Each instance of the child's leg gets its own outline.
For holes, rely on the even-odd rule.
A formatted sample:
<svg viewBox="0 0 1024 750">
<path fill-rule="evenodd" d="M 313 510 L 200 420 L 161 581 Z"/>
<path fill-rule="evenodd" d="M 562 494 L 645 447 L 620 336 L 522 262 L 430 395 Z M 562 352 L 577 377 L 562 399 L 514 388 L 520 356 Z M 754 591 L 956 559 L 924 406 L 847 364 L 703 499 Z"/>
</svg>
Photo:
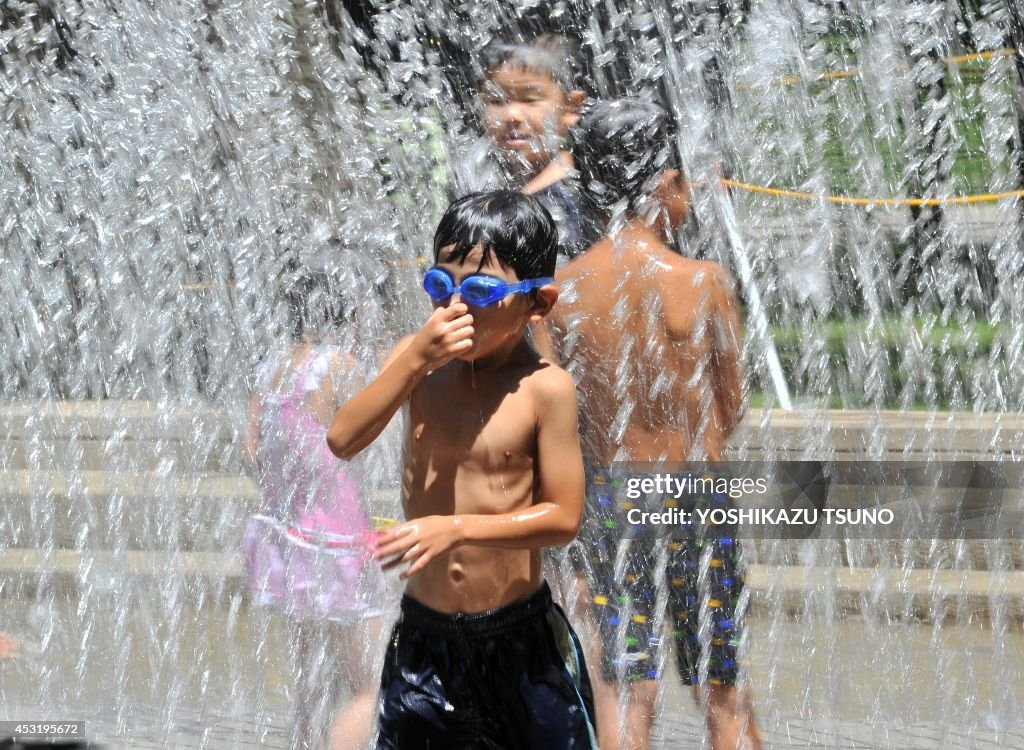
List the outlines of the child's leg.
<svg viewBox="0 0 1024 750">
<path fill-rule="evenodd" d="M 673 557 L 669 570 L 670 587 L 676 630 L 684 639 L 677 643 L 677 662 L 683 682 L 695 686 L 694 696 L 700 706 L 703 694 L 708 702 L 703 707 L 713 750 L 760 750 L 761 742 L 748 691 L 738 689 L 735 685 L 738 673 L 737 650 L 744 625 L 743 597 L 744 575 L 741 546 L 733 531 L 723 529 L 710 538 L 691 536 L 681 540 L 680 552 Z M 705 673 L 708 686 L 704 692 L 697 688 Z M 716 496 L 719 504 L 725 506 L 728 499 Z"/>
<path fill-rule="evenodd" d="M 660 638 L 656 581 L 662 564 L 656 552 L 664 544 L 652 539 L 637 538 L 624 543 L 630 546 L 622 552 L 627 558 L 613 585 L 592 597 L 600 620 L 601 676 L 594 696 L 600 701 L 597 707 L 599 738 L 602 750 L 648 750 L 653 726 L 659 675 L 657 669 Z"/>
<path fill-rule="evenodd" d="M 588 581 L 580 581 L 581 600 L 589 611 L 587 617 L 578 622 L 594 623 L 592 645 L 587 656 L 598 678 L 593 681 L 598 737 L 602 750 L 625 748 L 647 749 L 653 723 L 657 684 L 654 666 L 657 662 L 655 627 L 655 617 L 658 540 L 641 536 L 630 539 L 606 530 L 627 528 L 624 510 L 616 505 L 611 473 L 592 465 L 587 465 L 587 517 L 580 538 Z"/>
<path fill-rule="evenodd" d="M 752 704 L 748 691 L 742 691 L 734 685 L 712 685 L 708 690 L 707 724 L 713 750 L 760 750 L 762 746 L 758 728 L 755 721 Z M 695 689 L 695 696 L 699 696 L 699 691 Z"/>
<path fill-rule="evenodd" d="M 327 733 L 331 711 L 337 703 L 339 692 L 339 676 L 337 668 L 335 645 L 332 641 L 330 624 L 321 620 L 293 621 L 290 628 L 294 645 L 296 698 L 293 745 L 301 750 L 320 750 Z"/>
<path fill-rule="evenodd" d="M 364 750 L 369 746 L 373 733 L 376 718 L 378 685 L 384 648 L 385 629 L 381 617 L 369 619 L 343 629 L 339 634 L 339 657 L 342 680 L 350 695 L 346 703 L 336 714 L 330 730 L 329 750 Z"/>
</svg>

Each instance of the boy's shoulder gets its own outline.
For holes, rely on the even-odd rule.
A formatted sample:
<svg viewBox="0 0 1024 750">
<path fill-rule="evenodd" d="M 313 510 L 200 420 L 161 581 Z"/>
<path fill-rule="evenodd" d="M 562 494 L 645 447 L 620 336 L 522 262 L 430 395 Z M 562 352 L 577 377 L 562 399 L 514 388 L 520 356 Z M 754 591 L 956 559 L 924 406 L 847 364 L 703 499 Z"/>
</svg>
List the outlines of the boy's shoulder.
<svg viewBox="0 0 1024 750">
<path fill-rule="evenodd" d="M 569 409 L 573 414 L 578 407 L 576 385 L 574 379 L 567 371 L 545 359 L 538 357 L 538 366 L 525 375 L 521 383 L 522 389 L 532 403 L 532 409 L 538 425 L 546 423 L 549 418 L 558 421 Z"/>
<path fill-rule="evenodd" d="M 535 395 L 544 399 L 558 399 L 570 396 L 575 398 L 576 387 L 573 378 L 566 370 L 547 359 L 538 355 L 537 364 L 524 378 L 524 382 L 531 388 Z"/>
<path fill-rule="evenodd" d="M 531 346 L 525 346 L 514 362 L 510 362 L 506 369 L 510 377 L 510 388 L 524 387 L 532 396 L 547 397 L 558 397 L 570 392 L 575 392 L 575 383 L 569 373 L 550 359 L 540 354 Z"/>
<path fill-rule="evenodd" d="M 536 352 L 531 347 L 527 347 L 516 361 L 505 368 L 504 388 L 510 392 L 520 392 L 532 400 L 540 413 L 549 408 L 568 399 L 576 400 L 576 383 L 568 372 L 550 360 Z"/>
<path fill-rule="evenodd" d="M 668 264 L 670 268 L 669 273 L 674 284 L 682 284 L 690 294 L 694 290 L 705 290 L 709 291 L 724 290 L 732 291 L 734 284 L 732 277 L 724 266 L 713 260 L 694 259 L 672 253 L 672 259 Z"/>
</svg>

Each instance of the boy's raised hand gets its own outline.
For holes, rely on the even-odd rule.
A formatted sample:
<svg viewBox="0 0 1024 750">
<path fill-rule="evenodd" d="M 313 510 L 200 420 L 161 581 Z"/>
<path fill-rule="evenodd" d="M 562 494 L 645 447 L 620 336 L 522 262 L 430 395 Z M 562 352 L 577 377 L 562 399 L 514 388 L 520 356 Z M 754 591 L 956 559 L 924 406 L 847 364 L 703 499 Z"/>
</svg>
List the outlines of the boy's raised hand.
<svg viewBox="0 0 1024 750">
<path fill-rule="evenodd" d="M 436 308 L 419 331 L 414 335 L 412 345 L 425 362 L 428 371 L 436 370 L 456 357 L 469 351 L 473 347 L 472 337 L 474 333 L 472 315 L 468 314 L 468 305 L 459 302 L 448 306 Z"/>
</svg>

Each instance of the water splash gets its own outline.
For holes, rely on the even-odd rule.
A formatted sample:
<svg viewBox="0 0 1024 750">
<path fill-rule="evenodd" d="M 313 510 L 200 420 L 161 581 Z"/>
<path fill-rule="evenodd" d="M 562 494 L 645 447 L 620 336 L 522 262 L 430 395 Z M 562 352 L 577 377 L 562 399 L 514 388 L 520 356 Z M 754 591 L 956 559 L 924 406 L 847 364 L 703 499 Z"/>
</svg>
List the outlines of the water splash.
<svg viewBox="0 0 1024 750">
<path fill-rule="evenodd" d="M 474 52 L 517 13 L 499 3 L 386 3 L 360 26 L 337 1 L 267 0 L 113 4 L 10 0 L 0 8 L 0 244 L 0 391 L 5 399 L 0 524 L 4 610 L 0 623 L 27 643 L 22 661 L 0 674 L 0 704 L 49 716 L 91 715 L 128 738 L 148 725 L 165 746 L 214 746 L 209 734 L 183 742 L 178 733 L 192 721 L 208 727 L 234 714 L 254 721 L 231 729 L 236 746 L 271 741 L 295 696 L 286 676 L 291 645 L 281 625 L 252 613 L 229 555 L 259 494 L 244 476 L 241 454 L 249 375 L 259 360 L 288 337 L 281 285 L 298 266 L 327 269 L 359 310 L 350 336 L 357 356 L 368 363 L 426 312 L 415 269 L 474 130 L 465 84 L 480 72 Z M 763 405 L 795 406 L 797 419 L 753 405 L 744 449 L 826 455 L 840 450 L 932 456 L 974 453 L 1017 457 L 1021 425 L 997 416 L 966 433 L 965 417 L 1022 409 L 1024 248 L 1020 198 L 964 206 L 846 205 L 829 197 L 930 198 L 1021 189 L 1020 62 L 1011 54 L 956 61 L 963 53 L 1011 48 L 1012 7 L 986 0 L 965 20 L 936 2 L 825 5 L 807 0 L 698 4 L 583 2 L 554 3 L 548 24 L 577 33 L 595 93 L 659 95 L 681 123 L 678 153 L 697 190 L 683 252 L 719 260 L 738 277 L 747 307 L 749 387 Z M 1020 545 L 994 542 L 956 545 L 768 544 L 750 550 L 754 562 L 823 575 L 798 603 L 782 580 L 758 588 L 755 625 L 746 643 L 764 730 L 779 738 L 794 716 L 818 717 L 836 737 L 842 720 L 891 724 L 931 721 L 943 732 L 1012 729 L 1019 693 L 1020 671 L 1017 620 L 997 582 L 1020 569 Z M 925 604 L 894 596 L 888 577 L 853 595 L 841 583 L 848 570 L 879 565 L 911 582 L 952 569 L 993 575 L 980 626 L 977 591 L 935 596 Z M 398 453 L 394 439 L 382 445 L 369 480 L 380 515 L 391 514 Z M 813 201 L 717 186 L 723 174 L 743 184 L 810 193 Z M 859 430 L 834 427 L 847 417 L 816 411 L 832 407 L 858 410 Z M 619 436 L 636 404 L 624 400 L 611 431 Z M 650 384 L 652 398 L 670 386 L 667 374 Z M 980 676 L 975 663 L 995 664 L 995 675 Z M 876 746 L 900 746 L 878 734 Z M 666 744 L 684 736 L 669 727 Z"/>
</svg>

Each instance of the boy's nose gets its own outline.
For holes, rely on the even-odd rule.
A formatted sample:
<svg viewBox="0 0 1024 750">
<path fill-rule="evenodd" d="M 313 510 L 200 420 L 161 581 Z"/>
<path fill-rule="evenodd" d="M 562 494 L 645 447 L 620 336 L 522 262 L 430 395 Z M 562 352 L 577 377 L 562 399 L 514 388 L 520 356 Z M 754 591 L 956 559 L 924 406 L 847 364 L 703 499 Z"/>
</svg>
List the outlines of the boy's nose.
<svg viewBox="0 0 1024 750">
<path fill-rule="evenodd" d="M 519 102 L 509 102 L 502 108 L 501 115 L 501 119 L 506 123 L 517 123 L 523 121 L 523 112 Z"/>
</svg>

